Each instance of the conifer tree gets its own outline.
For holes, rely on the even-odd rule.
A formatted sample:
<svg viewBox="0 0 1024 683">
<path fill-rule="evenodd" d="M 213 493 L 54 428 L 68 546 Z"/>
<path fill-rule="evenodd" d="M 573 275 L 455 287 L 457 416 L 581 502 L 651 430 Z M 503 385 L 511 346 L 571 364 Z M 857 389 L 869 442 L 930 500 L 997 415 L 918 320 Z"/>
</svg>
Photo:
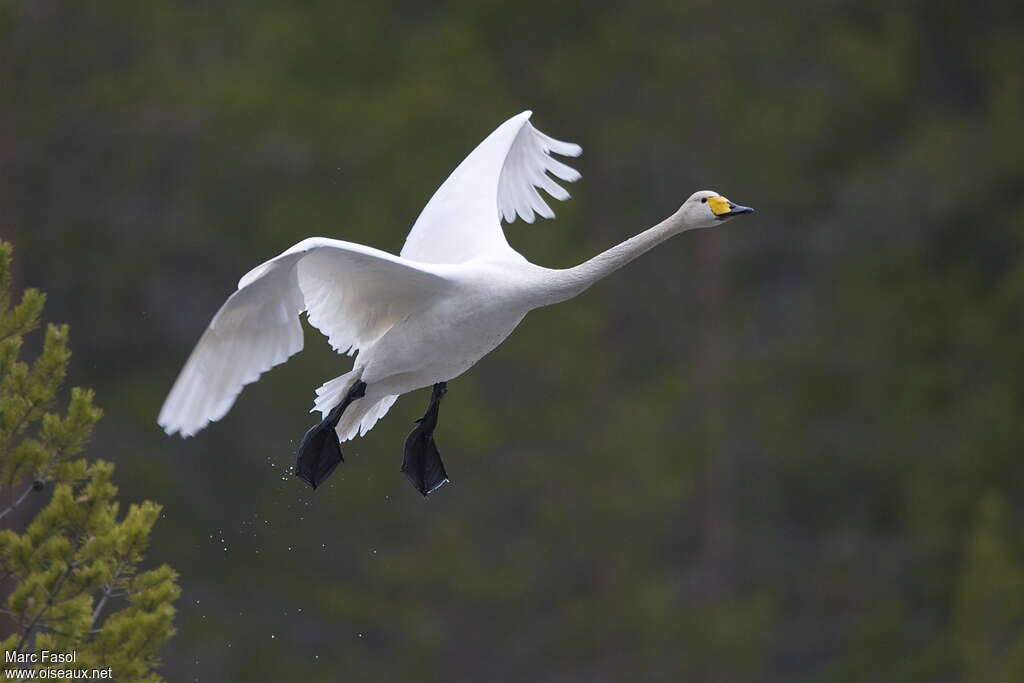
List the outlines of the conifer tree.
<svg viewBox="0 0 1024 683">
<path fill-rule="evenodd" d="M 30 364 L 19 359 L 24 336 L 38 327 L 45 297 L 33 288 L 25 291 L 19 304 L 11 307 L 11 245 L 0 241 L 0 523 L 7 527 L 0 531 L 0 650 L 5 652 L 4 670 L 16 667 L 42 669 L 110 669 L 112 680 L 150 683 L 164 680 L 156 672 L 160 649 L 173 634 L 174 602 L 180 594 L 175 572 L 167 565 L 144 571 L 140 569 L 153 525 L 160 516 L 161 506 L 149 501 L 131 507 L 121 516 L 112 482 L 113 464 L 99 460 L 92 461 L 80 456 L 102 411 L 93 405 L 92 391 L 72 388 L 65 414 L 55 413 L 69 358 L 67 326 L 49 325 L 45 331 L 42 354 Z M 75 653 L 75 664 L 31 661 L 33 652 Z"/>
</svg>

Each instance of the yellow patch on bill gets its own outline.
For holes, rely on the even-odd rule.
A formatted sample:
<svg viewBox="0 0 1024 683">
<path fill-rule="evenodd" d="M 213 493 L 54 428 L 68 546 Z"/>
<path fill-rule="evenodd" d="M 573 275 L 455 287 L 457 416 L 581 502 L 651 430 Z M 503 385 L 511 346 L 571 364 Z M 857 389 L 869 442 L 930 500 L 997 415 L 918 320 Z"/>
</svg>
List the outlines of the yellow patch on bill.
<svg viewBox="0 0 1024 683">
<path fill-rule="evenodd" d="M 707 199 L 708 204 L 715 215 L 719 216 L 729 212 L 731 209 L 731 203 L 725 197 L 719 196 L 714 196 Z"/>
</svg>

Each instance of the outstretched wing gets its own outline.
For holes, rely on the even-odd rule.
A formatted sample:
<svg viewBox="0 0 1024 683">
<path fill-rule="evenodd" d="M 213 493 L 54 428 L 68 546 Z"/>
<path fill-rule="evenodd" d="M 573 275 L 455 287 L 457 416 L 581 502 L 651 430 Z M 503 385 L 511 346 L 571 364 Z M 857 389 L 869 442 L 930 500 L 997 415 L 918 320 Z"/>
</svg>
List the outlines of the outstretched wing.
<svg viewBox="0 0 1024 683">
<path fill-rule="evenodd" d="M 408 236 L 401 253 L 403 257 L 426 263 L 460 263 L 471 259 L 480 253 L 508 246 L 500 224 L 501 218 L 512 223 L 517 215 L 530 224 L 536 214 L 546 218 L 554 217 L 554 213 L 538 192 L 541 188 L 557 200 L 567 200 L 570 194 L 547 174 L 572 183 L 581 177 L 577 171 L 552 157 L 551 153 L 577 157 L 582 151 L 578 145 L 556 140 L 542 133 L 529 123 L 531 111 L 525 111 L 503 123 L 472 151 L 444 182 L 423 209 Z"/>
<path fill-rule="evenodd" d="M 214 317 L 185 364 L 158 416 L 158 423 L 168 432 L 190 436 L 225 415 L 244 386 L 303 348 L 303 334 L 298 314 L 306 310 L 310 323 L 326 335 L 336 351 L 352 353 L 380 338 L 391 326 L 444 289 L 449 281 L 425 267 L 379 250 L 344 241 L 310 237 L 249 272 Z"/>
</svg>

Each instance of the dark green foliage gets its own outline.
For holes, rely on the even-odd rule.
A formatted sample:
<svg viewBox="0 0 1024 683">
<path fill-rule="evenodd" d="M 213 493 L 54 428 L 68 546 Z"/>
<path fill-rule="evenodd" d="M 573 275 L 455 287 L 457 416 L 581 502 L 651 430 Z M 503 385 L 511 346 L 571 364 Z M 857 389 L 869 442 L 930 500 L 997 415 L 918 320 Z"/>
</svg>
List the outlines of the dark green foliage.
<svg viewBox="0 0 1024 683">
<path fill-rule="evenodd" d="M 175 572 L 166 565 L 146 572 L 140 569 L 153 527 L 162 508 L 149 500 L 120 516 L 110 463 L 79 458 L 101 413 L 93 404 L 93 392 L 75 387 L 64 415 L 53 412 L 69 359 L 67 326 L 48 326 L 41 355 L 30 365 L 19 360 L 23 337 L 37 327 L 45 298 L 35 290 L 26 290 L 19 305 L 9 309 L 11 244 L 0 241 L 0 469 L 0 517 L 9 528 L 0 529 L 0 574 L 3 580 L 2 622 L 9 635 L 0 641 L 1 651 L 27 653 L 45 650 L 78 655 L 73 667 L 59 664 L 51 668 L 112 669 L 116 681 L 154 682 L 164 680 L 153 670 L 159 663 L 160 649 L 173 634 L 174 602 L 179 594 Z"/>
</svg>

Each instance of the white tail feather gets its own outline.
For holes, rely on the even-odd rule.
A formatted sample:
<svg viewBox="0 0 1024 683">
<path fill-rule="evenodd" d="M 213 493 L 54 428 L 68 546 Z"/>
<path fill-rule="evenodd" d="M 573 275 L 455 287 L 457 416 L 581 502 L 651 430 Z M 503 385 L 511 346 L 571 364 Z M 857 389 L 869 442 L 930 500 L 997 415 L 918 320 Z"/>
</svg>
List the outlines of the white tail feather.
<svg viewBox="0 0 1024 683">
<path fill-rule="evenodd" d="M 345 411 L 336 429 L 340 441 L 347 441 L 357 436 L 364 436 L 380 418 L 384 416 L 397 399 L 398 395 L 389 395 L 371 403 L 363 399 L 353 402 Z M 312 411 L 319 411 L 324 417 L 342 400 L 358 377 L 354 370 L 325 383 L 316 390 L 317 397 Z"/>
</svg>

